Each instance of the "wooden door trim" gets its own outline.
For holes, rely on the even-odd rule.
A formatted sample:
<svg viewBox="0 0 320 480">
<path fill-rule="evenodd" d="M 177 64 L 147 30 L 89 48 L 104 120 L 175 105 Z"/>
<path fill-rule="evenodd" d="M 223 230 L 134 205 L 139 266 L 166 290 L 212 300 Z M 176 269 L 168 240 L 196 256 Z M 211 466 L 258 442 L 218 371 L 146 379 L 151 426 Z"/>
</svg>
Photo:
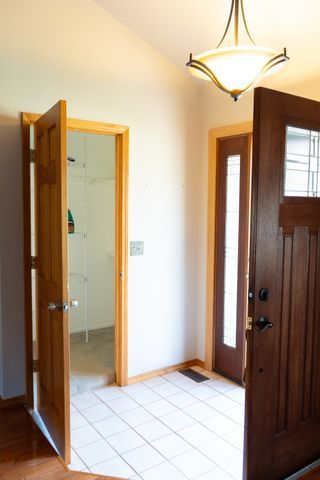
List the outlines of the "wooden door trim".
<svg viewBox="0 0 320 480">
<path fill-rule="evenodd" d="M 31 267 L 31 207 L 30 192 L 31 188 L 30 181 L 30 129 L 31 123 L 28 114 L 22 113 L 21 117 L 22 131 L 22 150 L 23 170 L 23 239 L 24 245 L 23 249 L 24 253 L 24 304 L 25 326 L 25 338 L 26 380 L 26 404 L 30 411 L 34 409 L 33 373 L 33 343 L 32 320 L 32 290 Z"/>
<path fill-rule="evenodd" d="M 253 121 L 211 129 L 209 131 L 208 171 L 208 199 L 207 222 L 207 251 L 206 274 L 206 306 L 205 349 L 205 369 L 210 371 L 214 368 L 214 364 L 215 322 L 214 318 L 215 304 L 215 257 L 216 209 L 217 159 L 217 145 L 219 139 L 246 134 L 252 134 L 253 130 Z"/>
<path fill-rule="evenodd" d="M 67 118 L 67 130 L 115 136 L 116 142 L 116 218 L 115 241 L 115 344 L 115 361 L 116 381 L 118 385 L 123 386 L 128 384 L 128 192 L 129 170 L 129 127 L 121 125 Z M 26 364 L 26 406 L 32 411 L 34 407 L 33 384 L 33 347 L 32 324 L 32 301 L 31 266 L 31 215 L 30 192 L 30 127 L 40 118 L 40 114 L 23 112 L 21 116 L 22 126 L 23 154 L 23 185 L 24 241 L 24 292 Z"/>
<path fill-rule="evenodd" d="M 213 361 L 215 370 L 242 385 L 245 359 L 245 318 L 247 314 L 247 296 L 248 287 L 245 279 L 248 272 L 249 242 L 248 234 L 249 230 L 250 204 L 250 166 L 251 144 L 251 134 L 245 134 L 218 139 L 217 166 L 217 178 L 215 242 L 215 278 L 214 282 L 215 286 L 214 311 L 215 343 L 214 347 L 215 353 Z M 226 345 L 223 341 L 225 300 L 224 295 L 225 273 L 225 248 L 227 193 L 227 169 L 228 157 L 239 154 L 240 160 L 239 183 L 239 225 L 237 241 L 238 249 L 237 274 L 237 298 L 236 321 L 236 344 L 234 349 Z"/>
</svg>

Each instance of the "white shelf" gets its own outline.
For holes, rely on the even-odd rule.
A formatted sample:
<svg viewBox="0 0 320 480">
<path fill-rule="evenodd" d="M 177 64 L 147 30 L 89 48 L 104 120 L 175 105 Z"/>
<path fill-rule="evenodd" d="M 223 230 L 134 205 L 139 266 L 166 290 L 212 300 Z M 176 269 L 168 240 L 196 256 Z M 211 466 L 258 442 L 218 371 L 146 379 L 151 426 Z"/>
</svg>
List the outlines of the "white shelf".
<svg viewBox="0 0 320 480">
<path fill-rule="evenodd" d="M 69 178 L 72 179 L 81 179 L 84 181 L 85 181 L 91 185 L 95 185 L 103 183 L 113 183 L 115 182 L 115 178 L 111 177 L 103 177 L 87 176 L 83 174 L 79 175 L 69 173 Z"/>
<path fill-rule="evenodd" d="M 84 232 L 73 232 L 75 233 L 69 233 L 68 235 L 70 240 L 72 238 L 75 239 L 85 239 L 87 236 L 88 235 Z"/>
<path fill-rule="evenodd" d="M 81 169 L 85 169 L 85 163 L 79 162 L 75 161 L 77 162 L 68 161 L 68 167 L 72 168 Z"/>
<path fill-rule="evenodd" d="M 84 275 L 80 273 L 69 273 L 69 279 L 70 283 L 83 283 L 87 281 L 87 277 Z"/>
<path fill-rule="evenodd" d="M 90 185 L 103 183 L 110 182 L 114 182 L 115 180 L 115 178 L 113 177 L 101 177 L 87 176 L 88 183 L 92 184 Z"/>
</svg>

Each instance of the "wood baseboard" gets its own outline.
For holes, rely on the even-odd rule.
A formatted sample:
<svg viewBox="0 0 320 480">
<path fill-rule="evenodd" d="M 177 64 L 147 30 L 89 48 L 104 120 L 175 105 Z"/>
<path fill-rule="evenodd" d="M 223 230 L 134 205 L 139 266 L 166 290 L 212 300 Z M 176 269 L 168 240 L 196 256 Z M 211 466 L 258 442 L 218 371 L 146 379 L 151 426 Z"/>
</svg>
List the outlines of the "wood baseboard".
<svg viewBox="0 0 320 480">
<path fill-rule="evenodd" d="M 198 359 L 194 360 L 196 361 L 196 366 L 201 367 L 199 368 L 205 369 L 205 361 L 203 361 Z"/>
<path fill-rule="evenodd" d="M 301 476 L 301 480 L 305 479 L 308 480 L 316 480 L 320 478 L 320 467 L 318 467 L 312 470 L 308 473 L 302 477 Z"/>
<path fill-rule="evenodd" d="M 194 366 L 198 366 L 204 369 L 204 361 L 198 359 L 195 359 L 177 364 L 163 368 L 144 373 L 139 375 L 133 376 L 128 378 L 128 385 L 133 384 L 138 382 L 145 381 L 154 377 L 166 374 L 186 368 L 189 368 Z"/>
<path fill-rule="evenodd" d="M 26 395 L 21 395 L 23 396 L 19 396 L 7 399 L 3 399 L 0 395 L 0 408 L 5 408 L 19 405 L 23 405 L 26 404 Z"/>
</svg>

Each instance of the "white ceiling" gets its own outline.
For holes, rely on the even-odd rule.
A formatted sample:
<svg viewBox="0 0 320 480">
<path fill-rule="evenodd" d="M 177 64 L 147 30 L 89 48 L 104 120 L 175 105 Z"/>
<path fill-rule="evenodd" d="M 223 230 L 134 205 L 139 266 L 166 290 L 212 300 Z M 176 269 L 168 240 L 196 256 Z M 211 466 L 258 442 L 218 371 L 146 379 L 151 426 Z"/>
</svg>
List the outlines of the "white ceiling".
<svg viewBox="0 0 320 480">
<path fill-rule="evenodd" d="M 216 47 L 225 28 L 230 8 L 231 0 L 94 0 L 101 6 L 181 68 L 184 68 L 190 52 L 199 53 Z M 288 55 L 291 59 L 285 68 L 271 78 L 276 78 L 278 85 L 295 83 L 313 78 L 320 75 L 320 57 L 318 53 L 318 47 L 320 43 L 320 0 L 244 0 L 244 4 L 249 28 L 257 44 L 271 47 L 280 50 L 287 46 Z"/>
</svg>

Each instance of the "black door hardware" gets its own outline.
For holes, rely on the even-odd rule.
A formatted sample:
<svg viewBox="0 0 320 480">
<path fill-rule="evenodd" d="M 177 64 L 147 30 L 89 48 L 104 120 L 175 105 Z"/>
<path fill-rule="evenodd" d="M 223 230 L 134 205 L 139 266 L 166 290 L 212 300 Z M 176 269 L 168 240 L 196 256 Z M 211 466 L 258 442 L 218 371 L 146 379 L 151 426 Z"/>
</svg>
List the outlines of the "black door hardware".
<svg viewBox="0 0 320 480">
<path fill-rule="evenodd" d="M 256 332 L 260 334 L 269 329 L 273 327 L 273 323 L 269 321 L 267 317 L 263 316 L 261 316 L 255 323 L 255 324 L 258 328 Z"/>
<path fill-rule="evenodd" d="M 262 301 L 266 302 L 268 300 L 269 296 L 270 293 L 268 288 L 261 288 L 259 292 L 259 299 Z"/>
</svg>

